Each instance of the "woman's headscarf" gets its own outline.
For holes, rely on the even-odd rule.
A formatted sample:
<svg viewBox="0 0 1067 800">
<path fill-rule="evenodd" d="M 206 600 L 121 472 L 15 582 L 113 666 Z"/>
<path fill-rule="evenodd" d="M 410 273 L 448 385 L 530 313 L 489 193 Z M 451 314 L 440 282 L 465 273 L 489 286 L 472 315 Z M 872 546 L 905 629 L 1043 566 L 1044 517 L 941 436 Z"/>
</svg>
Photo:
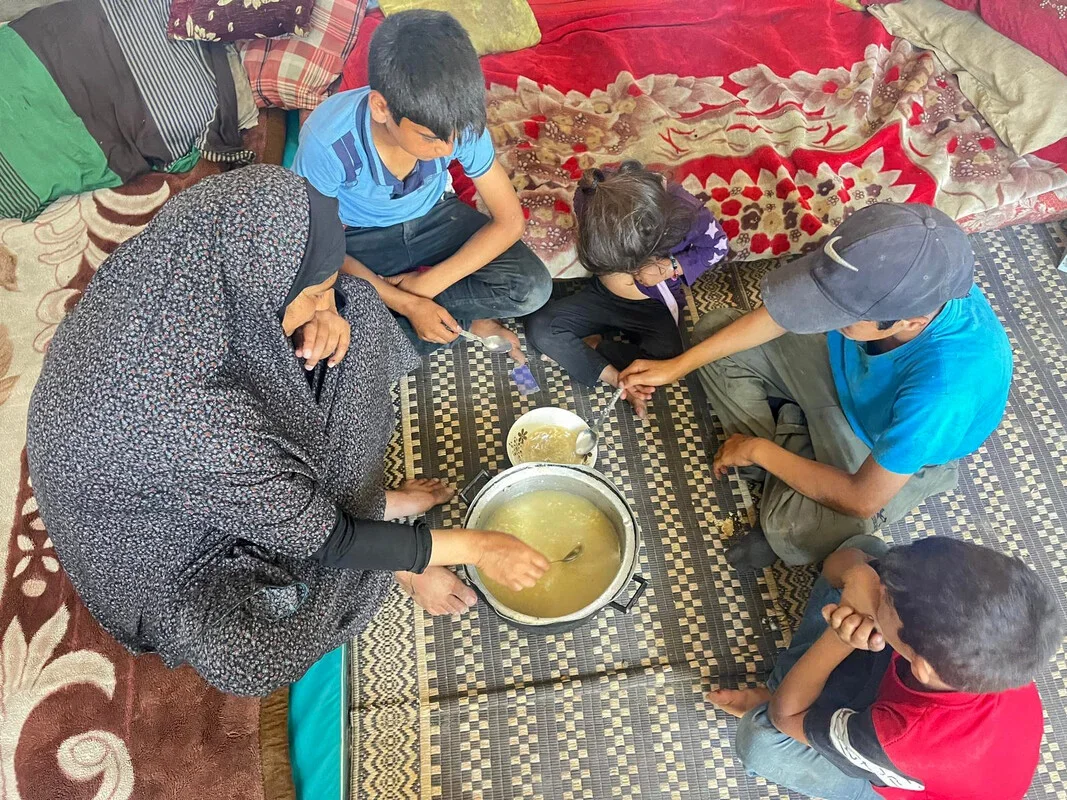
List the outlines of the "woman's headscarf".
<svg viewBox="0 0 1067 800">
<path fill-rule="evenodd" d="M 345 240 L 343 228 L 339 220 L 338 201 L 320 193 L 304 179 L 309 202 L 309 233 L 301 263 L 283 304 L 282 316 L 286 307 L 305 289 L 322 283 L 341 268 L 345 254 Z"/>
</svg>

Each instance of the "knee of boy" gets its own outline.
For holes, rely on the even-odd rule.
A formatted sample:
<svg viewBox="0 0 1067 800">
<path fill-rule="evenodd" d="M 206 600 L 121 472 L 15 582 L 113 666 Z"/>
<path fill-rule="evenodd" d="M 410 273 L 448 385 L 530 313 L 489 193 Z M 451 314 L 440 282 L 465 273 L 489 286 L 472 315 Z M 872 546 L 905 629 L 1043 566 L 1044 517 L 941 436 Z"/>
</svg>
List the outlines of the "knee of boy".
<svg viewBox="0 0 1067 800">
<path fill-rule="evenodd" d="M 867 533 L 862 533 L 851 537 L 843 542 L 837 549 L 857 549 L 875 558 L 881 558 L 887 553 L 890 547 L 888 543 L 874 535 Z"/>
<path fill-rule="evenodd" d="M 760 514 L 760 527 L 773 550 L 787 566 L 801 566 L 823 560 L 850 538 L 872 534 L 877 527 L 872 519 L 857 518 L 834 512 L 809 500 L 807 512 L 792 502 L 774 503 L 764 496 Z"/>
<path fill-rule="evenodd" d="M 744 768 L 751 774 L 764 775 L 774 768 L 779 759 L 776 749 L 787 737 L 775 728 L 771 722 L 767 712 L 767 705 L 763 704 L 745 714 L 739 721 L 735 741 L 735 751 Z"/>
<path fill-rule="evenodd" d="M 713 334 L 745 314 L 741 310 L 732 308 L 719 308 L 706 312 L 696 324 L 693 334 L 694 343 L 707 339 Z"/>
<path fill-rule="evenodd" d="M 513 316 L 525 316 L 533 313 L 542 308 L 550 298 L 552 290 L 552 279 L 546 266 L 535 256 L 531 255 L 528 264 L 524 265 L 520 278 L 513 283 L 510 294 L 518 307 Z"/>
<path fill-rule="evenodd" d="M 524 323 L 527 341 L 535 348 L 541 352 L 545 352 L 544 347 L 551 341 L 553 316 L 547 308 L 542 308 L 526 318 Z"/>
<path fill-rule="evenodd" d="M 685 350 L 679 338 L 677 341 L 672 341 L 666 337 L 661 340 L 648 340 L 642 341 L 641 345 L 642 349 L 648 358 L 660 360 L 673 358 L 680 355 Z"/>
</svg>

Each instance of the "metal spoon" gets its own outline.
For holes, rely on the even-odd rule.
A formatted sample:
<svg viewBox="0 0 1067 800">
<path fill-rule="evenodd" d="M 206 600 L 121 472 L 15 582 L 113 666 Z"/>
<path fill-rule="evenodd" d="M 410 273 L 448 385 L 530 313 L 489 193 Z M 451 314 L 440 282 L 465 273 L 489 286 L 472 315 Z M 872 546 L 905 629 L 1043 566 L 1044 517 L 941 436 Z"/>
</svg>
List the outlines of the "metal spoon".
<svg viewBox="0 0 1067 800">
<path fill-rule="evenodd" d="M 624 391 L 624 387 L 619 387 L 605 408 L 601 411 L 590 425 L 578 434 L 575 445 L 575 454 L 584 456 L 592 452 L 600 438 L 601 428 L 605 419 L 614 407 Z"/>
<path fill-rule="evenodd" d="M 579 543 L 565 556 L 561 559 L 556 560 L 550 563 L 570 563 L 577 559 L 584 552 L 584 544 Z"/>
<path fill-rule="evenodd" d="M 459 328 L 458 334 L 467 339 L 479 343 L 492 353 L 509 353 L 514 345 L 504 337 L 499 335 L 493 335 L 486 337 L 479 336 L 469 331 Z"/>
</svg>

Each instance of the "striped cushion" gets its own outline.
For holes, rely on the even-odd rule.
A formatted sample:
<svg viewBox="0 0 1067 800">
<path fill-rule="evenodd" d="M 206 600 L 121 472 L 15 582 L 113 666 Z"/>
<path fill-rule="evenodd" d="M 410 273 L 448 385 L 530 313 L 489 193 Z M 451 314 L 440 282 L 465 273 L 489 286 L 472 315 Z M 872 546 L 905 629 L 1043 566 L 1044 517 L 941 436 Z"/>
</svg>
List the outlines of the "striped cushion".
<svg viewBox="0 0 1067 800">
<path fill-rule="evenodd" d="M 272 39 L 257 39 L 239 44 L 242 60 L 249 77 L 256 103 L 261 107 L 275 106 L 290 109 L 312 109 L 326 98 L 328 90 L 341 73 L 344 63 L 355 43 L 360 24 L 366 11 L 367 0 L 316 0 L 312 8 L 309 33 L 304 37 L 284 37 Z"/>
</svg>

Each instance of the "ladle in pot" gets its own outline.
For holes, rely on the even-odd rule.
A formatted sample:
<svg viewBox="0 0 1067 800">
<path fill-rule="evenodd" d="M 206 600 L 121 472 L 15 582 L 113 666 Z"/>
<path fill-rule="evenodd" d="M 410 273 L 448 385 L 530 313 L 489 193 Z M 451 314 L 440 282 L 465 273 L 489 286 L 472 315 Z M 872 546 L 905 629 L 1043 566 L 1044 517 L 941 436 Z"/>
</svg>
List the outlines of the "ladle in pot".
<svg viewBox="0 0 1067 800">
<path fill-rule="evenodd" d="M 571 563 L 581 556 L 584 550 L 584 544 L 579 543 L 565 556 L 561 559 L 556 560 L 550 563 Z"/>
</svg>

